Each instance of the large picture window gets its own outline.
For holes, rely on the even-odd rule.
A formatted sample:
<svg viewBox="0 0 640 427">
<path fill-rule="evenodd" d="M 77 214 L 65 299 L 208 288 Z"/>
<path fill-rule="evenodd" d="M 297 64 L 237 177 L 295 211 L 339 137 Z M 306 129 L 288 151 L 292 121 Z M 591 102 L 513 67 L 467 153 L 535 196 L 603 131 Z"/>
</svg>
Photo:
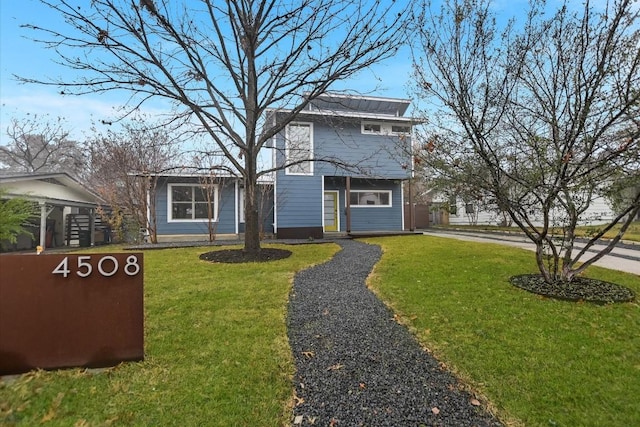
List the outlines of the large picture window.
<svg viewBox="0 0 640 427">
<path fill-rule="evenodd" d="M 353 207 L 392 207 L 391 197 L 392 191 L 380 191 L 358 190 L 352 190 L 350 193 L 350 205 Z"/>
<path fill-rule="evenodd" d="M 210 216 L 209 209 L 209 200 L 211 200 L 211 220 L 217 221 L 217 206 L 218 186 L 195 185 L 179 184 L 168 184 L 168 193 L 169 221 L 208 221 Z"/>
<path fill-rule="evenodd" d="M 286 173 L 292 175 L 313 175 L 313 162 L 308 160 L 313 158 L 313 125 L 310 123 L 292 123 L 287 126 L 286 137 L 286 160 L 287 164 L 295 162 L 300 162 L 291 165 L 286 168 Z"/>
</svg>

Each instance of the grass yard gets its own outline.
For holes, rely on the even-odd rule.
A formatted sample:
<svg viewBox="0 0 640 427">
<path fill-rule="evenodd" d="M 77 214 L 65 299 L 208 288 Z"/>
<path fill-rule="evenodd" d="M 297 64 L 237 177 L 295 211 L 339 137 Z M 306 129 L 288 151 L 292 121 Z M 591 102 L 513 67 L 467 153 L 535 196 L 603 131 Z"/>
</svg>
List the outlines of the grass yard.
<svg viewBox="0 0 640 427">
<path fill-rule="evenodd" d="M 285 321 L 287 302 L 293 276 L 296 271 L 328 259 L 340 248 L 330 245 L 272 246 L 290 249 L 294 254 L 286 260 L 255 264 L 214 264 L 199 260 L 198 256 L 212 248 L 165 249 L 145 252 L 145 361 L 138 363 L 128 363 L 97 373 L 79 369 L 50 372 L 39 371 L 20 376 L 16 380 L 0 382 L 0 425 L 95 426 L 117 425 L 152 426 L 276 426 L 288 423 L 290 415 L 285 406 L 292 400 L 291 376 L 294 369 L 287 338 Z M 113 251 L 112 246 L 90 252 Z"/>
<path fill-rule="evenodd" d="M 338 249 L 337 245 L 272 246 L 293 250 L 293 255 L 285 260 L 254 264 L 214 264 L 198 260 L 198 256 L 211 248 L 166 249 L 145 252 L 145 323 L 146 359 L 139 363 L 128 363 L 99 372 L 75 369 L 52 372 L 37 371 L 0 383 L 0 425 L 96 426 L 117 425 L 152 426 L 270 426 L 287 425 L 291 414 L 293 362 L 287 340 L 285 319 L 287 300 L 294 272 L 330 258 Z M 504 246 L 425 236 L 400 236 L 366 240 L 383 246 L 384 254 L 369 282 L 371 286 L 435 355 L 483 397 L 507 424 L 530 426 L 640 426 L 640 305 L 636 302 L 603 306 L 550 300 L 519 290 L 508 283 L 509 276 L 536 271 L 532 252 Z M 625 285 L 640 295 L 640 277 L 593 267 L 588 272 L 589 276 Z"/>
<path fill-rule="evenodd" d="M 508 279 L 512 275 L 537 271 L 532 252 L 493 244 L 477 243 L 427 236 L 368 239 L 384 247 L 384 255 L 370 280 L 370 285 L 428 349 L 488 400 L 502 420 L 512 425 L 539 426 L 640 426 L 640 307 L 638 302 L 601 306 L 552 300 L 522 291 L 509 284 Z M 640 295 L 640 277 L 593 267 L 587 271 L 589 276 L 625 285 Z"/>
</svg>

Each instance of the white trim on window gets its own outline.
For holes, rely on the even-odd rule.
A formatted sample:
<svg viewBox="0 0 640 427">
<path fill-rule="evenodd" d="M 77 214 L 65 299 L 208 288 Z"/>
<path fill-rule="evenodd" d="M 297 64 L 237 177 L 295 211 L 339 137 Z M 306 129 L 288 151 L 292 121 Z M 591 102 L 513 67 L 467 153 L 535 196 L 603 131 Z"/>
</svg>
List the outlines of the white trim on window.
<svg viewBox="0 0 640 427">
<path fill-rule="evenodd" d="M 392 207 L 392 190 L 351 190 L 350 195 L 351 201 L 350 206 L 356 208 L 373 208 Z M 354 195 L 357 195 L 355 199 L 354 201 Z"/>
<path fill-rule="evenodd" d="M 361 134 L 378 135 L 411 135 L 411 124 L 397 123 L 385 122 L 361 121 Z"/>
<path fill-rule="evenodd" d="M 285 162 L 309 159 L 309 161 L 305 161 L 299 164 L 290 166 L 285 169 L 285 174 L 290 175 L 304 175 L 306 176 L 313 175 L 314 171 L 313 158 L 314 145 L 313 140 L 313 123 L 307 122 L 293 122 L 286 126 L 285 137 Z M 301 128 L 308 128 L 308 149 L 305 149 L 299 145 L 300 149 L 299 153 L 291 153 L 291 142 L 293 142 L 293 138 L 301 136 L 292 133 L 292 128 L 296 127 Z M 300 143 L 303 141 L 295 141 Z"/>
<path fill-rule="evenodd" d="M 238 208 L 239 219 L 239 223 L 245 223 L 245 205 L 244 201 L 245 195 L 245 191 L 244 187 L 240 187 L 239 189 L 238 196 L 239 203 Z"/>
<path fill-rule="evenodd" d="M 179 183 L 171 183 L 167 185 L 167 222 L 181 223 L 188 222 L 209 222 L 208 214 L 202 218 L 203 209 L 208 209 L 208 203 L 205 197 L 200 197 L 197 190 L 201 190 L 205 186 L 201 184 Z M 213 218 L 211 219 L 214 223 L 218 221 L 218 194 L 219 188 L 218 184 L 214 184 L 212 197 L 213 209 Z M 185 200 L 174 200 L 174 197 L 178 194 L 174 194 L 174 189 L 182 188 L 182 198 Z M 181 214 L 182 218 L 173 218 L 177 214 Z"/>
</svg>

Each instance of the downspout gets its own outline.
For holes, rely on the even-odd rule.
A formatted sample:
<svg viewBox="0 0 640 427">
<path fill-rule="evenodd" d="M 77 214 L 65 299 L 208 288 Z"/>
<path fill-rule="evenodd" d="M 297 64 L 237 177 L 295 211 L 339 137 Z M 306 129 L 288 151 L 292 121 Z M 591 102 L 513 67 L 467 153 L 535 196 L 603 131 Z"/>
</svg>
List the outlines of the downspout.
<svg viewBox="0 0 640 427">
<path fill-rule="evenodd" d="M 413 197 L 413 190 L 412 179 L 413 171 L 411 171 L 411 174 L 409 178 L 409 187 L 408 191 L 409 199 L 409 225 L 410 231 L 414 231 L 415 229 L 415 217 Z"/>
<path fill-rule="evenodd" d="M 410 173 L 409 178 L 409 211 L 410 231 L 415 231 L 415 209 L 413 197 L 413 182 L 415 167 L 415 159 L 413 153 L 413 123 L 411 129 L 411 134 L 409 140 L 409 149 L 411 165 Z"/>
<path fill-rule="evenodd" d="M 145 226 L 146 231 L 142 237 L 143 242 L 149 235 L 149 241 L 151 241 L 151 232 L 150 228 L 152 219 L 151 208 L 151 177 L 150 174 L 147 178 L 146 189 L 146 212 L 147 222 Z M 158 230 L 156 229 L 154 233 L 157 241 L 157 234 Z M 157 186 L 157 180 L 156 183 Z"/>
<path fill-rule="evenodd" d="M 235 202 L 235 234 L 239 236 L 239 208 L 240 210 L 239 203 L 239 187 L 238 180 L 236 177 L 234 185 L 235 197 L 234 196 Z"/>
<path fill-rule="evenodd" d="M 277 236 L 278 226 L 277 216 L 278 211 L 277 182 L 278 171 L 277 170 L 273 172 L 273 230 L 274 236 Z M 272 168 L 276 169 L 277 156 L 276 158 L 277 148 L 277 135 L 274 134 L 272 144 Z M 276 115 L 274 112 L 273 117 L 273 126 L 275 126 L 277 122 L 276 119 Z"/>
</svg>

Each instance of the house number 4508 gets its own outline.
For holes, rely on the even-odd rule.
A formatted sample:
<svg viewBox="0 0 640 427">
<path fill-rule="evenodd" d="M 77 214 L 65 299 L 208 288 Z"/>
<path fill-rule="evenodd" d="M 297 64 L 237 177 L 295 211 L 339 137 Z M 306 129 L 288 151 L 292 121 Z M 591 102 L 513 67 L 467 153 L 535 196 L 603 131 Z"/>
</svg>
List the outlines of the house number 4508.
<svg viewBox="0 0 640 427">
<path fill-rule="evenodd" d="M 54 274 L 59 274 L 66 278 L 71 273 L 73 268 L 75 267 L 75 273 L 81 277 L 87 277 L 92 274 L 94 267 L 91 256 L 77 256 L 77 266 L 73 266 L 69 266 L 69 260 L 66 256 L 51 273 Z M 118 271 L 120 267 L 118 261 L 115 257 L 107 255 L 99 258 L 96 265 L 97 271 L 103 276 L 107 277 L 115 275 Z M 140 271 L 140 267 L 137 256 L 131 255 L 126 258 L 126 262 L 122 269 L 129 276 L 136 276 Z"/>
</svg>

